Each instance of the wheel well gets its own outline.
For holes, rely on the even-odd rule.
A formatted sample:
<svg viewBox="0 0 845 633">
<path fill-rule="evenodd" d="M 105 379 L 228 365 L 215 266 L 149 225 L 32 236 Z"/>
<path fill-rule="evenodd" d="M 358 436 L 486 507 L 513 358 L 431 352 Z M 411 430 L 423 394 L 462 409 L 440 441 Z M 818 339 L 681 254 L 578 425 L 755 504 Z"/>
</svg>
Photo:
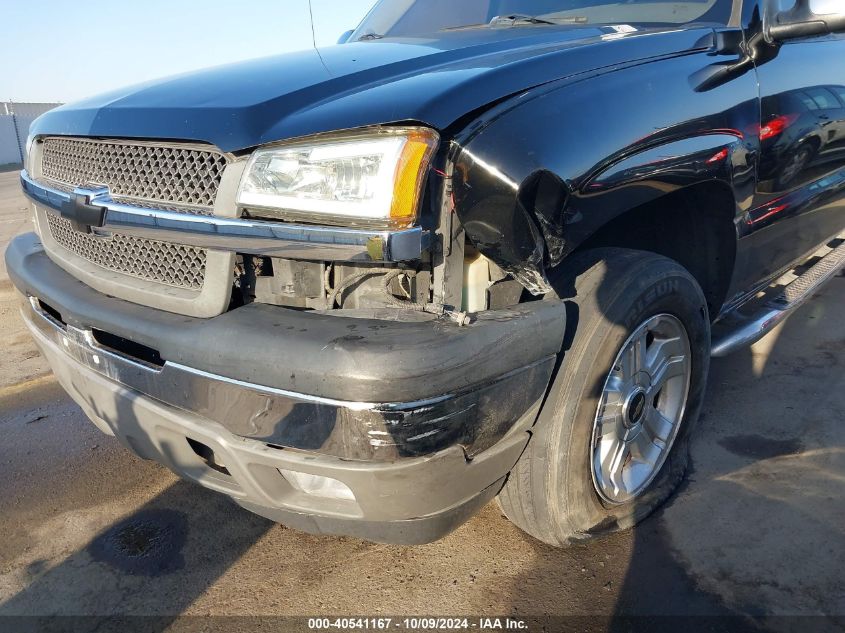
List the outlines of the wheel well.
<svg viewBox="0 0 845 633">
<path fill-rule="evenodd" d="M 736 253 L 735 200 L 729 188 L 719 183 L 702 183 L 667 195 L 620 215 L 598 231 L 579 247 L 577 251 L 606 246 L 629 248 L 653 252 L 671 258 L 685 267 L 700 284 L 704 292 L 712 319 L 717 316 L 726 298 L 734 267 Z"/>
</svg>

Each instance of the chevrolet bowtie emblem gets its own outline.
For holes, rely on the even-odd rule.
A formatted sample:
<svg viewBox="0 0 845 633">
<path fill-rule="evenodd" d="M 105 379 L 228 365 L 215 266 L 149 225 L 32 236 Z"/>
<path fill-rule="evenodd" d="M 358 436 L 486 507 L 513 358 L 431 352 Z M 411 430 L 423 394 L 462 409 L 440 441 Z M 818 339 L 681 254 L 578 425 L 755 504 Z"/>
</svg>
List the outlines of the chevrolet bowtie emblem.
<svg viewBox="0 0 845 633">
<path fill-rule="evenodd" d="M 62 217 L 72 222 L 77 230 L 88 233 L 92 227 L 104 227 L 107 207 L 98 204 L 98 200 L 104 202 L 109 199 L 109 191 L 107 187 L 79 187 L 74 190 L 68 201 L 63 204 L 60 211 Z"/>
</svg>

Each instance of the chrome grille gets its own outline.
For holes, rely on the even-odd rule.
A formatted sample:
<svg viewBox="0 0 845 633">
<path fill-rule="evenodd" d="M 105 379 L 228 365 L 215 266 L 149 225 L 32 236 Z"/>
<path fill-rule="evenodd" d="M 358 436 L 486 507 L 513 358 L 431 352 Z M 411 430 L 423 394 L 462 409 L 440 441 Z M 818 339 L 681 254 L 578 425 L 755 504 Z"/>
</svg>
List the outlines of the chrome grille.
<svg viewBox="0 0 845 633">
<path fill-rule="evenodd" d="M 57 215 L 47 212 L 47 220 L 52 237 L 62 247 L 102 268 L 161 284 L 198 291 L 202 289 L 206 265 L 206 251 L 201 249 L 120 235 L 109 237 L 99 237 L 76 230 L 71 222 Z"/>
<path fill-rule="evenodd" d="M 226 156 L 217 150 L 194 145 L 160 144 L 125 141 L 108 141 L 62 137 L 50 137 L 43 140 L 41 170 L 43 178 L 68 187 L 86 186 L 94 184 L 108 186 L 113 197 L 118 197 L 161 202 L 166 205 L 187 205 L 209 209 L 213 207 L 223 174 L 228 162 Z"/>
<path fill-rule="evenodd" d="M 155 210 L 166 211 L 184 214 L 208 216 L 214 215 L 213 209 L 209 208 L 193 207 L 189 207 L 155 201 L 137 199 L 128 197 L 112 196 L 114 202 L 136 207 Z"/>
<path fill-rule="evenodd" d="M 156 210 L 169 211 L 186 214 L 209 216 L 213 215 L 213 209 L 209 208 L 181 206 L 174 204 L 170 204 L 160 201 L 145 200 L 127 197 L 111 196 L 112 200 L 115 202 L 137 207 Z M 54 188 L 65 192 L 72 193 L 77 186 L 53 181 L 49 184 Z"/>
<path fill-rule="evenodd" d="M 41 151 L 41 178 L 57 188 L 68 192 L 79 186 L 106 185 L 115 201 L 134 206 L 211 216 L 228 158 L 222 152 L 208 146 L 61 137 L 48 137 L 43 140 Z M 61 247 L 101 268 L 141 280 L 198 292 L 203 290 L 208 252 L 202 249 L 116 234 L 105 239 L 77 230 L 72 223 L 54 213 L 46 213 L 50 235 Z"/>
</svg>

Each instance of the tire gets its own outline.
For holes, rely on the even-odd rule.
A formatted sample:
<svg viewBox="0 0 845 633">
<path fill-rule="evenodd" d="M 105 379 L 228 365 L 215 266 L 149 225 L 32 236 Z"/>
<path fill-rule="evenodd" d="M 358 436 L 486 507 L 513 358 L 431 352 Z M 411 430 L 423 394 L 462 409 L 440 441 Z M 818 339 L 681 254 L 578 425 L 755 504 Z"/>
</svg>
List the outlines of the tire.
<svg viewBox="0 0 845 633">
<path fill-rule="evenodd" d="M 499 505 L 509 520 L 528 534 L 552 546 L 561 546 L 630 528 L 650 514 L 667 499 L 682 480 L 688 464 L 690 435 L 701 410 L 710 360 L 710 323 L 705 297 L 698 283 L 683 267 L 668 258 L 641 251 L 611 248 L 586 251 L 561 264 L 552 283 L 559 297 L 567 301 L 568 330 L 561 361 L 527 447 L 499 495 Z M 594 473 L 593 430 L 603 393 L 621 350 L 638 326 L 659 315 L 669 315 L 684 326 L 689 343 L 690 365 L 685 365 L 686 405 L 678 411 L 676 436 L 661 467 L 653 467 L 653 480 L 634 498 L 622 502 L 604 499 Z M 662 395 L 654 397 L 655 408 Z"/>
</svg>

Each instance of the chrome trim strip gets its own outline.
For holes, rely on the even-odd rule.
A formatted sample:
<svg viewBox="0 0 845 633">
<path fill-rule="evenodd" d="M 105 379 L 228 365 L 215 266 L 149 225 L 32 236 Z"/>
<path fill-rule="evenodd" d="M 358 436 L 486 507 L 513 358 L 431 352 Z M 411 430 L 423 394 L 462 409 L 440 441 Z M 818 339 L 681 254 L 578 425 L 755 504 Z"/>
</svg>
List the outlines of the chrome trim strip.
<svg viewBox="0 0 845 633">
<path fill-rule="evenodd" d="M 397 403 L 377 403 L 344 401 L 298 393 L 251 383 L 214 374 L 168 361 L 165 364 L 165 369 L 169 368 L 194 377 L 199 380 L 205 380 L 218 382 L 242 389 L 246 389 L 268 397 L 277 397 L 320 406 L 327 406 L 348 409 L 352 411 L 392 411 L 403 412 L 437 405 L 455 396 L 445 395 L 440 397 L 411 402 Z"/>
<path fill-rule="evenodd" d="M 523 414 L 539 407 L 554 366 L 555 356 L 549 356 L 466 391 L 415 401 L 399 403 L 348 402 L 297 393 L 233 379 L 167 361 L 163 366 L 151 365 L 100 344 L 92 331 L 61 322 L 42 308 L 37 298 L 28 296 L 22 306 L 23 319 L 39 345 L 52 346 L 83 366 L 126 388 L 193 415 L 217 422 L 236 436 L 258 440 L 270 445 L 309 451 L 353 460 L 392 461 L 405 456 L 425 456 L 459 443 L 471 455 L 487 448 L 500 439 Z"/>
<path fill-rule="evenodd" d="M 263 256 L 320 261 L 361 261 L 398 262 L 419 259 L 428 246 L 427 241 L 428 234 L 419 227 L 395 231 L 336 228 L 186 214 L 136 207 L 114 201 L 108 193 L 101 189 L 77 188 L 72 194 L 38 183 L 24 169 L 20 175 L 22 190 L 33 201 L 60 213 L 65 206 L 70 204 L 75 195 L 87 195 L 91 205 L 102 207 L 106 210 L 103 227 L 94 227 L 93 232 L 106 238 L 109 232 L 118 232 L 125 235 L 207 249 Z"/>
<path fill-rule="evenodd" d="M 193 377 L 198 381 L 207 381 L 251 391 L 262 397 L 275 397 L 320 406 L 349 409 L 353 411 L 406 411 L 433 406 L 455 396 L 450 394 L 435 398 L 403 403 L 376 403 L 344 401 L 298 393 L 230 378 L 168 361 L 161 367 L 148 364 L 100 345 L 95 339 L 91 330 L 83 329 L 61 323 L 39 305 L 39 301 L 36 297 L 28 296 L 29 302 L 33 312 L 46 322 L 35 326 L 43 333 L 61 334 L 76 344 L 117 363 L 122 364 L 144 374 L 156 377 L 173 388 L 185 381 L 176 374 Z M 122 374 L 107 371 L 108 366 L 97 363 L 91 364 L 86 358 L 80 362 L 130 388 L 138 388 L 137 379 L 127 380 Z M 55 339 L 64 341 L 59 335 Z"/>
</svg>

